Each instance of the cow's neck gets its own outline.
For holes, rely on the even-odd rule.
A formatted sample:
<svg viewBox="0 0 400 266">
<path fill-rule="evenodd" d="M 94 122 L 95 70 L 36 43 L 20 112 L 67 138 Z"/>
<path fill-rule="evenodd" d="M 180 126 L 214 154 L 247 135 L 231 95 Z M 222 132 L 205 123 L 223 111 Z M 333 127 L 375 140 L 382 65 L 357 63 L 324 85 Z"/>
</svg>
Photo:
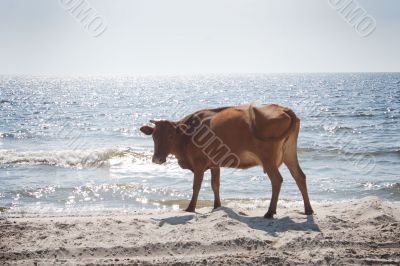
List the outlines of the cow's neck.
<svg viewBox="0 0 400 266">
<path fill-rule="evenodd" d="M 179 136 L 181 137 L 177 137 L 175 141 L 172 149 L 171 152 L 176 158 L 177 159 L 180 166 L 185 169 L 189 169 L 190 167 L 189 162 L 187 157 L 186 148 L 186 140 L 185 136 Z"/>
</svg>

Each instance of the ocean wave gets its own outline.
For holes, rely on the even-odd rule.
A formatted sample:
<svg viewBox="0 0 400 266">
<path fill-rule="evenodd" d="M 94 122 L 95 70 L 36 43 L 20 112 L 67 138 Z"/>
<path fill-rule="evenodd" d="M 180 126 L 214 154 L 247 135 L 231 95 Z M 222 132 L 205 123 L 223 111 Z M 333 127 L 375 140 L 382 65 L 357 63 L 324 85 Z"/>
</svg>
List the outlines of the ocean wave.
<svg viewBox="0 0 400 266">
<path fill-rule="evenodd" d="M 392 183 L 380 189 L 388 193 L 396 195 L 400 195 L 400 183 Z"/>
<path fill-rule="evenodd" d="M 13 104 L 11 101 L 7 100 L 0 100 L 0 104 Z"/>
<path fill-rule="evenodd" d="M 387 149 L 370 151 L 365 151 L 353 150 L 355 151 L 340 149 L 341 148 L 323 147 L 299 147 L 298 150 L 299 153 L 308 153 L 329 154 L 344 154 L 356 156 L 377 156 L 400 155 L 400 149 L 396 148 Z"/>
<path fill-rule="evenodd" d="M 64 167 L 88 168 L 93 167 L 102 167 L 107 165 L 109 160 L 116 157 L 120 157 L 129 156 L 140 159 L 148 159 L 152 156 L 145 152 L 136 152 L 129 149 L 100 149 L 98 150 L 75 150 L 53 151 L 22 151 L 0 150 L 0 164 L 7 165 L 19 164 L 30 165 L 47 165 Z"/>
<path fill-rule="evenodd" d="M 20 130 L 9 132 L 0 132 L 0 138 L 7 139 L 20 139 L 31 138 L 34 136 L 29 130 L 25 129 L 20 129 Z"/>
<path fill-rule="evenodd" d="M 392 149 L 390 150 L 382 150 L 370 152 L 371 155 L 379 156 L 384 155 L 382 156 L 389 155 L 399 155 L 400 157 L 400 149 Z"/>
<path fill-rule="evenodd" d="M 393 194 L 400 195 L 400 184 L 399 182 L 389 183 L 380 184 L 375 182 L 369 181 L 367 182 L 366 182 L 362 185 L 365 190 L 373 190 L 381 192 Z"/>
<path fill-rule="evenodd" d="M 129 148 L 110 148 L 108 149 L 76 150 L 68 150 L 54 151 L 50 150 L 28 151 L 2 150 L 0 148 L 0 165 L 46 165 L 62 167 L 88 168 L 108 166 L 111 159 L 118 158 L 130 159 L 132 161 L 142 160 L 151 163 L 152 152 L 148 151 L 134 151 Z M 331 155 L 344 154 L 348 156 L 381 156 L 396 155 L 400 156 L 400 149 L 393 149 L 373 151 L 348 151 L 336 148 L 312 147 L 299 147 L 297 151 L 301 154 L 308 154 Z M 177 163 L 172 157 L 170 157 L 166 164 L 168 165 Z"/>
<path fill-rule="evenodd" d="M 324 125 L 322 126 L 325 132 L 334 133 L 336 133 L 344 131 L 348 131 L 355 132 L 356 130 L 356 129 L 351 127 L 339 125 Z"/>
</svg>

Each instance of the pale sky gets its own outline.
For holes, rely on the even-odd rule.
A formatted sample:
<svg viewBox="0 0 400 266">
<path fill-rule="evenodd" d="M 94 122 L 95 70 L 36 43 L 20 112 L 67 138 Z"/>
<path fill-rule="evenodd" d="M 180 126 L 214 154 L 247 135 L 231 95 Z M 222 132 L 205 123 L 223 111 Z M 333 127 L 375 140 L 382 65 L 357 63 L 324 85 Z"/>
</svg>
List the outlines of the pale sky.
<svg viewBox="0 0 400 266">
<path fill-rule="evenodd" d="M 63 7 L 59 0 L 0 0 L 0 74 L 81 75 L 130 74 L 247 73 L 291 72 L 374 72 L 387 71 L 400 72 L 400 0 L 354 0 L 376 20 L 376 29 L 368 37 L 361 37 L 326 0 L 181 0 L 86 0 L 104 20 L 108 28 L 96 39 Z"/>
</svg>

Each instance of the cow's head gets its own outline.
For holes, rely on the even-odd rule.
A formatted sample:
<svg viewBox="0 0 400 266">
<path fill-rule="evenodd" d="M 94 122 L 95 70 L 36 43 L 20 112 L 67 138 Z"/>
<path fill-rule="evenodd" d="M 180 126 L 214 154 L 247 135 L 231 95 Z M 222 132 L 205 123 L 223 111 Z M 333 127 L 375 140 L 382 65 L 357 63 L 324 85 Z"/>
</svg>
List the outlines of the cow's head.
<svg viewBox="0 0 400 266">
<path fill-rule="evenodd" d="M 147 135 L 152 135 L 154 143 L 154 152 L 152 160 L 153 163 L 161 164 L 165 162 L 167 156 L 172 153 L 174 148 L 175 142 L 176 132 L 176 128 L 174 123 L 169 121 L 157 121 L 149 120 L 156 126 L 152 127 L 147 125 L 140 128 L 140 131 Z"/>
</svg>

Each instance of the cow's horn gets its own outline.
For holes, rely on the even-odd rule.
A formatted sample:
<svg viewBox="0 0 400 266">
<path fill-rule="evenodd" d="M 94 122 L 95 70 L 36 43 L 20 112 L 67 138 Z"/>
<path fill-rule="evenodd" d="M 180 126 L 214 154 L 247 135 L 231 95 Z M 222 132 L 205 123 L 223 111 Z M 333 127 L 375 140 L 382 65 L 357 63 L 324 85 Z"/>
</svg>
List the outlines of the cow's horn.
<svg viewBox="0 0 400 266">
<path fill-rule="evenodd" d="M 150 123 L 156 124 L 154 123 L 158 122 L 154 120 L 150 120 Z"/>
</svg>

